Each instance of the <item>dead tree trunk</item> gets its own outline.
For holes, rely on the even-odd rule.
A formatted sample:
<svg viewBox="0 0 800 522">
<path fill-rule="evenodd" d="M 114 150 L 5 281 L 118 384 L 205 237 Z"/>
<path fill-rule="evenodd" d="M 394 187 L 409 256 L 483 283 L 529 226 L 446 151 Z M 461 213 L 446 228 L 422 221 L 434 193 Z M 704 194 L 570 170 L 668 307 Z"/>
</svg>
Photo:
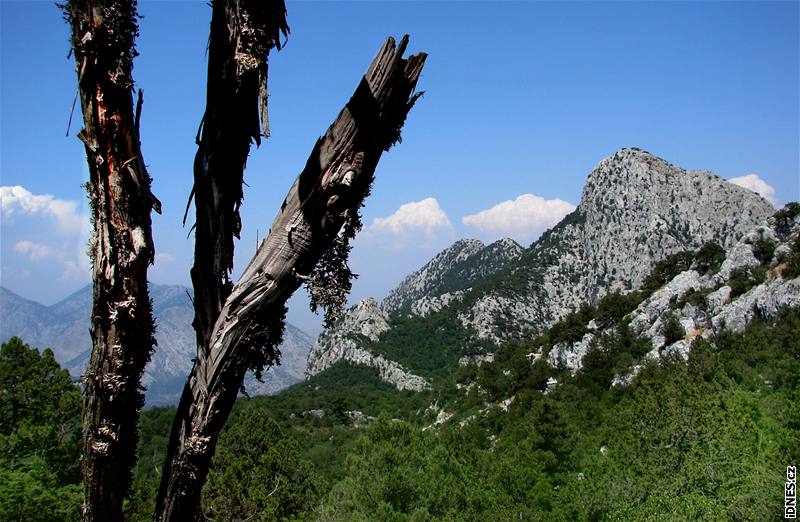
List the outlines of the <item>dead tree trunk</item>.
<svg viewBox="0 0 800 522">
<path fill-rule="evenodd" d="M 82 439 L 82 469 L 85 497 L 84 520 L 121 520 L 122 502 L 130 487 L 138 437 L 137 424 L 144 398 L 139 382 L 154 345 L 154 330 L 147 284 L 147 269 L 154 255 L 151 233 L 151 207 L 160 212 L 160 204 L 150 191 L 150 179 L 146 171 L 139 140 L 139 119 L 141 112 L 141 90 L 135 113 L 132 98 L 132 59 L 135 54 L 134 40 L 138 33 L 136 2 L 128 0 L 71 0 L 63 8 L 72 29 L 71 46 L 75 56 L 84 125 L 78 136 L 85 145 L 90 177 L 87 185 L 91 206 L 94 229 L 90 250 L 93 265 L 92 352 L 88 369 L 84 375 L 85 405 Z"/>
<path fill-rule="evenodd" d="M 195 327 L 198 346 L 208 346 L 214 323 L 233 286 L 229 277 L 233 267 L 234 237 L 239 238 L 241 227 L 239 209 L 243 196 L 242 188 L 246 163 L 252 140 L 260 145 L 261 135 L 268 136 L 267 103 L 267 60 L 269 51 L 274 47 L 280 48 L 280 34 L 287 35 L 286 10 L 283 0 L 215 0 L 213 4 L 208 56 L 207 99 L 206 108 L 197 139 L 198 148 L 194 163 L 194 183 L 192 191 L 196 207 L 194 264 L 191 274 L 194 289 Z"/>
<path fill-rule="evenodd" d="M 248 367 L 268 362 L 273 358 L 282 333 L 286 301 L 302 282 L 338 282 L 340 288 L 347 288 L 350 282 L 338 280 L 349 275 L 346 265 L 347 242 L 360 227 L 358 210 L 368 192 L 381 154 L 399 140 L 401 128 L 418 95 L 412 94 L 427 56 L 423 53 L 402 59 L 409 38 L 404 37 L 399 46 L 389 37 L 350 100 L 323 137 L 317 141 L 305 167 L 289 191 L 267 237 L 261 244 L 209 330 L 208 343 L 198 343 L 198 354 L 179 405 L 164 467 L 155 513 L 155 520 L 190 520 L 199 518 L 201 493 L 219 434 L 230 412 Z M 317 300 L 326 305 L 324 296 Z"/>
<path fill-rule="evenodd" d="M 206 350 L 210 343 L 213 327 L 233 286 L 229 276 L 233 268 L 234 238 L 239 238 L 241 227 L 239 210 L 243 197 L 244 171 L 252 140 L 259 146 L 262 135 L 268 137 L 267 98 L 268 54 L 273 47 L 280 49 L 280 36 L 288 33 L 284 0 L 214 0 L 212 4 L 212 16 L 209 42 L 206 108 L 196 140 L 198 147 L 193 166 L 194 183 L 186 212 L 194 197 L 196 211 L 195 232 L 195 255 L 191 275 L 194 291 L 195 327 L 198 351 Z M 191 393 L 185 388 L 179 406 L 180 412 L 190 407 Z M 177 416 L 172 429 L 171 440 L 176 440 L 179 435 L 180 424 Z M 157 504 L 161 503 L 165 488 L 162 481 Z M 199 504 L 199 498 L 186 500 L 186 505 Z M 172 453 L 174 445 L 171 441 L 168 450 Z"/>
</svg>

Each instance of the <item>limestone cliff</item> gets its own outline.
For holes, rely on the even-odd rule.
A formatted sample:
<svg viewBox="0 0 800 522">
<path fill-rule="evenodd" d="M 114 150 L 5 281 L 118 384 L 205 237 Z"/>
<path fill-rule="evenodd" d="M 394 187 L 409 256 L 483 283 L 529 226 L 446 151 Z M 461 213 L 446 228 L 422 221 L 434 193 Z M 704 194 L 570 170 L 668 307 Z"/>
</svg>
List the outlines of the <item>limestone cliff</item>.
<svg viewBox="0 0 800 522">
<path fill-rule="evenodd" d="M 380 355 L 380 335 L 391 327 L 390 315 L 414 316 L 422 320 L 435 313 L 440 321 L 443 314 L 467 333 L 459 347 L 467 356 L 507 340 L 532 338 L 585 302 L 594 303 L 612 290 L 636 290 L 655 263 L 677 252 L 695 249 L 712 240 L 728 249 L 735 248 L 741 238 L 776 212 L 768 201 L 757 194 L 730 183 L 709 172 L 683 170 L 647 152 L 627 147 L 600 162 L 588 176 L 578 208 L 526 249 L 507 239 L 485 246 L 477 240 L 461 240 L 440 253 L 386 296 L 381 308 L 372 300 L 368 306 L 358 305 L 336 327 L 320 336 L 309 357 L 309 375 L 314 375 L 341 359 L 374 361 L 369 365 L 392 368 L 381 373 L 404 376 L 390 381 L 400 388 L 415 370 L 408 364 L 402 368 Z M 357 335 L 359 317 L 366 317 L 374 334 L 368 353 Z"/>
</svg>

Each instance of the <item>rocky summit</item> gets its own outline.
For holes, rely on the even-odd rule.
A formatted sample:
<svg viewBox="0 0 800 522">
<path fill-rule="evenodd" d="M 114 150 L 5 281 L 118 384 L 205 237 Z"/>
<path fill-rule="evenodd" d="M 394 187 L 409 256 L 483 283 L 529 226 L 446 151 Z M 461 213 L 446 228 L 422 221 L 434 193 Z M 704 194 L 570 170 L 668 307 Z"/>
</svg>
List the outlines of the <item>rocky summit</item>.
<svg viewBox="0 0 800 522">
<path fill-rule="evenodd" d="M 728 248 L 754 227 L 765 222 L 775 211 L 771 204 L 756 193 L 730 183 L 708 172 L 683 170 L 654 155 L 638 149 L 622 149 L 599 164 L 588 177 L 577 209 L 535 242 L 521 259 L 508 279 L 486 289 L 460 317 L 465 326 L 474 328 L 478 336 L 496 342 L 535 335 L 584 303 L 594 303 L 612 289 L 629 290 L 638 288 L 654 263 L 676 252 L 698 248 L 708 241 L 715 241 Z"/>
<path fill-rule="evenodd" d="M 438 254 L 421 268 L 404 279 L 399 286 L 390 292 L 380 305 L 372 298 L 365 299 L 346 312 L 334 327 L 322 333 L 309 354 L 307 372 L 309 376 L 317 375 L 341 360 L 377 369 L 383 379 L 401 390 L 420 390 L 428 387 L 428 380 L 411 372 L 402 365 L 372 351 L 371 345 L 380 342 L 380 336 L 390 329 L 390 314 L 424 318 L 461 299 L 464 294 L 472 290 L 472 285 L 506 269 L 522 255 L 524 249 L 511 239 L 503 239 L 486 246 L 480 240 L 467 239 L 458 241 Z"/>
<path fill-rule="evenodd" d="M 710 339 L 724 331 L 740 333 L 756 318 L 774 322 L 785 307 L 800 307 L 800 279 L 794 273 L 787 276 L 796 244 L 800 246 L 800 213 L 781 220 L 773 217 L 753 229 L 725 252 L 723 260 L 717 268 L 708 268 L 695 260 L 688 269 L 680 272 L 646 298 L 624 318 L 634 334 L 649 341 L 652 348 L 643 360 L 656 360 L 666 356 L 677 355 L 687 359 L 694 340 L 698 338 Z M 561 342 L 551 347 L 542 347 L 537 353 L 531 354 L 531 359 L 538 359 L 547 354 L 548 363 L 555 368 L 566 368 L 573 374 L 582 368 L 585 356 L 601 336 L 614 333 L 618 325 L 599 325 L 594 320 L 586 325 L 584 338 L 574 342 Z M 641 368 L 642 364 L 637 364 L 615 378 L 613 385 L 628 384 Z"/>
<path fill-rule="evenodd" d="M 440 309 L 468 289 L 474 284 L 507 267 L 522 255 L 524 249 L 511 239 L 506 238 L 486 246 L 481 241 L 473 239 L 460 240 L 438 254 L 421 268 L 404 279 L 398 287 L 389 292 L 382 302 L 383 309 L 391 313 L 404 313 L 423 316 Z"/>
<path fill-rule="evenodd" d="M 322 334 L 310 352 L 308 374 L 313 376 L 341 360 L 356 362 L 369 360 L 368 366 L 390 368 L 381 372 L 383 379 L 406 390 L 409 382 L 417 382 L 412 360 L 407 357 L 404 364 L 395 363 L 381 353 L 381 336 L 394 327 L 392 317 L 411 316 L 424 320 L 433 314 L 459 324 L 462 356 L 473 356 L 505 341 L 532 338 L 585 303 L 593 304 L 614 289 L 624 292 L 638 289 L 655 263 L 679 252 L 697 249 L 712 240 L 726 249 L 735 248 L 741 239 L 775 213 L 773 206 L 758 194 L 728 182 L 709 172 L 684 170 L 648 152 L 634 148 L 624 148 L 600 162 L 587 178 L 578 208 L 525 250 L 508 238 L 486 246 L 476 240 L 460 240 L 436 256 L 387 295 L 380 307 L 374 300 L 360 302 L 333 328 Z M 359 317 L 368 323 L 372 337 L 360 333 Z"/>
</svg>

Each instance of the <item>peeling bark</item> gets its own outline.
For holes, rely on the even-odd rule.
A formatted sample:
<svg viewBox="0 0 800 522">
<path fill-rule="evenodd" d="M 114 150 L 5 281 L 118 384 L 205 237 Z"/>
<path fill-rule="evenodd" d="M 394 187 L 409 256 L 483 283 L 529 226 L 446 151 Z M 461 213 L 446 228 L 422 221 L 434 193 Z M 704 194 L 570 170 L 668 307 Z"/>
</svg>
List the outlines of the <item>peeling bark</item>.
<svg viewBox="0 0 800 522">
<path fill-rule="evenodd" d="M 248 367 L 253 361 L 268 362 L 275 356 L 283 326 L 286 301 L 334 244 L 343 225 L 357 223 L 358 211 L 369 191 L 380 155 L 400 139 L 400 130 L 409 111 L 418 97 L 413 92 L 426 58 L 424 53 L 402 59 L 409 38 L 404 37 L 398 46 L 390 37 L 376 57 L 350 100 L 323 137 L 317 141 L 304 169 L 291 187 L 266 238 L 260 245 L 241 278 L 223 304 L 214 321 L 207 324 L 207 343 L 199 342 L 197 358 L 183 393 L 174 424 L 156 507 L 155 520 L 191 520 L 200 518 L 200 496 L 219 434 L 230 412 Z"/>
<path fill-rule="evenodd" d="M 267 100 L 268 54 L 274 48 L 280 49 L 280 37 L 288 35 L 284 0 L 214 0 L 212 4 L 212 16 L 210 34 L 206 108 L 196 141 L 198 147 L 193 166 L 194 183 L 189 203 L 194 198 L 196 213 L 195 225 L 195 255 L 191 275 L 194 291 L 195 327 L 198 351 L 205 353 L 210 345 L 214 325 L 233 287 L 230 277 L 234 255 L 234 238 L 239 238 L 241 227 L 239 210 L 243 197 L 244 171 L 252 140 L 259 146 L 261 137 L 269 134 Z M 183 499 L 173 518 L 181 519 L 199 509 L 199 491 L 195 497 Z M 179 417 L 175 417 L 167 455 L 175 451 L 180 424 Z M 165 499 L 167 481 L 162 481 L 157 499 L 156 518 L 160 518 L 159 511 Z M 190 408 L 191 395 L 185 389 L 178 407 L 180 411 Z M 187 450 L 197 452 L 205 442 L 201 437 L 188 441 Z M 179 473 L 183 471 L 170 468 L 170 472 Z M 247 368 L 241 368 L 242 376 Z"/>
<path fill-rule="evenodd" d="M 78 136 L 85 146 L 89 170 L 88 190 L 94 231 L 90 246 L 93 273 L 92 352 L 88 368 L 84 375 L 85 399 L 82 440 L 82 470 L 85 498 L 83 516 L 85 520 L 118 520 L 122 518 L 122 502 L 130 487 L 138 437 L 137 424 L 144 398 L 139 382 L 154 345 L 154 328 L 147 285 L 147 269 L 153 258 L 150 210 L 160 211 L 160 204 L 150 191 L 150 181 L 142 155 L 139 136 L 142 95 L 140 90 L 135 113 L 133 106 L 132 60 L 135 55 L 134 40 L 138 34 L 136 2 L 124 0 L 72 0 L 62 7 L 72 30 L 71 45 L 75 57 L 84 125 Z"/>
<path fill-rule="evenodd" d="M 239 238 L 241 227 L 239 210 L 243 197 L 243 175 L 252 140 L 259 144 L 262 136 L 268 136 L 267 105 L 267 57 L 272 48 L 280 48 L 280 36 L 288 34 L 284 0 L 215 0 L 212 4 L 212 15 L 208 54 L 207 103 L 197 140 L 198 149 L 194 161 L 194 185 L 192 191 L 196 208 L 194 265 L 191 270 L 194 293 L 195 318 L 193 325 L 197 333 L 198 345 L 207 346 L 214 323 L 232 287 L 229 276 L 233 266 L 234 238 Z"/>
</svg>

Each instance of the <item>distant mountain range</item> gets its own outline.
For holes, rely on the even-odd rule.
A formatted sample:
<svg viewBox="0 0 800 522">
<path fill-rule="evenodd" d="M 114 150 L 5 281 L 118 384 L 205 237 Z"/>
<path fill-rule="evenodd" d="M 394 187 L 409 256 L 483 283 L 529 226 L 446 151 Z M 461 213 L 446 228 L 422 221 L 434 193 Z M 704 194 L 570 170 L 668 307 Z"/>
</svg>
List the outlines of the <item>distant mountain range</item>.
<svg viewBox="0 0 800 522">
<path fill-rule="evenodd" d="M 578 207 L 526 249 L 508 238 L 486 245 L 476 240 L 459 240 L 405 279 L 380 302 L 366 298 L 349 310 L 333 328 L 324 331 L 315 344 L 307 335 L 287 323 L 282 365 L 270 371 L 264 384 L 247 379 L 250 394 L 272 394 L 302 379 L 304 372 L 315 376 L 340 361 L 375 368 L 384 380 L 403 390 L 425 390 L 432 378 L 445 375 L 460 362 L 494 352 L 495 347 L 507 341 L 531 339 L 585 303 L 593 304 L 613 290 L 630 291 L 638 288 L 655 263 L 674 253 L 698 248 L 712 240 L 728 250 L 753 229 L 766 223 L 776 210 L 762 197 L 706 171 L 687 171 L 638 148 L 623 148 L 604 160 L 588 175 Z M 4 339 L 16 334 L 33 346 L 53 348 L 59 361 L 77 377 L 85 366 L 89 351 L 88 319 L 91 294 L 89 287 L 50 307 L 26 300 L 0 287 L 0 334 Z M 145 372 L 148 404 L 174 404 L 194 356 L 193 313 L 185 287 L 151 285 L 159 346 Z"/>
<path fill-rule="evenodd" d="M 526 249 L 506 238 L 487 246 L 477 240 L 460 240 L 436 256 L 387 295 L 381 304 L 371 298 L 358 303 L 335 327 L 323 332 L 309 355 L 308 374 L 314 376 L 342 360 L 375 368 L 383 379 L 401 389 L 424 389 L 429 379 L 445 372 L 443 366 L 456 364 L 459 359 L 489 353 L 505 341 L 531 339 L 585 303 L 593 304 L 612 290 L 630 291 L 638 288 L 655 263 L 674 253 L 698 248 L 710 240 L 728 250 L 756 226 L 765 224 L 775 211 L 771 204 L 759 195 L 705 171 L 687 171 L 638 148 L 623 148 L 604 160 L 588 175 L 578 208 Z"/>
<path fill-rule="evenodd" d="M 41 349 L 52 348 L 58 362 L 77 378 L 85 369 L 91 349 L 89 326 L 92 293 L 91 286 L 87 286 L 50 307 L 24 298 L 0 286 L 0 339 L 4 341 L 13 336 L 17 336 L 30 345 Z M 195 334 L 192 328 L 193 311 L 190 299 L 191 291 L 188 287 L 150 284 L 150 292 L 156 324 L 156 337 L 158 344 L 145 371 L 142 383 L 147 387 L 146 400 L 148 406 L 176 405 L 195 355 Z M 307 355 L 314 341 L 305 333 L 287 322 L 283 343 L 280 347 L 282 355 L 281 365 L 272 368 L 264 376 L 264 382 L 258 382 L 251 374 L 246 381 L 246 392 L 252 395 L 273 394 L 301 380 L 305 372 Z"/>
</svg>

